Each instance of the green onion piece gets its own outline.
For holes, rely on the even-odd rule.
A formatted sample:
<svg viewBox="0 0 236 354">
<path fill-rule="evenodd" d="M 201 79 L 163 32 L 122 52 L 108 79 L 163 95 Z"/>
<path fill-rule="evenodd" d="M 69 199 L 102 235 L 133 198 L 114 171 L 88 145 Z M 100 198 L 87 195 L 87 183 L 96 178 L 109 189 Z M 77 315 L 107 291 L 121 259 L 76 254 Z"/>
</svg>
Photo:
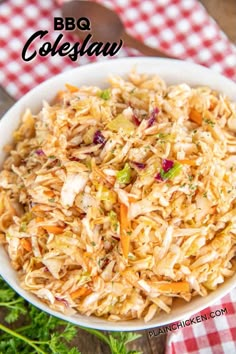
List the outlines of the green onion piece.
<svg viewBox="0 0 236 354">
<path fill-rule="evenodd" d="M 19 231 L 22 232 L 26 232 L 27 228 L 27 223 L 26 222 L 22 222 L 20 225 L 20 227 Z"/>
<path fill-rule="evenodd" d="M 126 184 L 128 184 L 130 182 L 131 176 L 131 168 L 128 163 L 126 163 L 123 169 L 117 173 L 117 176 L 116 176 L 119 183 Z"/>
<path fill-rule="evenodd" d="M 163 169 L 161 169 L 160 174 L 163 180 L 171 179 L 175 177 L 180 173 L 182 169 L 182 165 L 180 163 L 176 162 L 172 168 L 167 172 L 165 173 Z"/>
<path fill-rule="evenodd" d="M 109 100 L 111 96 L 110 94 L 110 90 L 108 89 L 103 90 L 100 94 L 100 97 L 105 100 Z"/>
</svg>

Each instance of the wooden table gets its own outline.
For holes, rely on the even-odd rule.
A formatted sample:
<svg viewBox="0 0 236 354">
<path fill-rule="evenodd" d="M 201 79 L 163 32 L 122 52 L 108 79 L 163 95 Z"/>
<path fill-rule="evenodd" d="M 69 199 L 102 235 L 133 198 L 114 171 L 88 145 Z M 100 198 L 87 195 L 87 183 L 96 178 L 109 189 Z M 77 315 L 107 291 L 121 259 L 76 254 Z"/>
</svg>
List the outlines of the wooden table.
<svg viewBox="0 0 236 354">
<path fill-rule="evenodd" d="M 228 37 L 236 44 L 236 0 L 201 0 L 201 3 L 205 6 L 207 10 L 216 21 Z M 130 345 L 130 349 L 135 349 L 141 351 L 145 354 L 163 354 L 165 350 L 165 335 L 161 335 L 150 339 L 148 335 L 148 331 L 142 331 L 138 332 L 143 336 Z M 79 331 L 78 340 L 76 340 L 76 344 L 83 354 L 110 354 L 110 352 L 106 345 L 102 343 L 96 338 L 88 334 L 83 331 Z"/>
<path fill-rule="evenodd" d="M 218 24 L 229 38 L 230 38 L 232 42 L 236 44 L 236 1 L 234 0 L 201 0 L 200 2 L 204 5 L 207 10 L 216 21 Z"/>
<path fill-rule="evenodd" d="M 224 31 L 235 44 L 236 42 L 236 0 L 201 0 L 202 4 L 207 8 L 208 12 L 212 15 Z M 110 354 L 110 351 L 108 347 L 95 337 L 82 330 L 78 330 L 78 335 L 73 344 L 78 347 L 82 354 Z M 165 335 L 161 335 L 150 339 L 148 335 L 148 331 L 141 331 L 142 337 L 130 345 L 130 349 L 135 349 L 141 351 L 145 354 L 163 354 L 165 350 Z M 3 314 L 0 313 L 0 321 L 2 320 Z"/>
</svg>

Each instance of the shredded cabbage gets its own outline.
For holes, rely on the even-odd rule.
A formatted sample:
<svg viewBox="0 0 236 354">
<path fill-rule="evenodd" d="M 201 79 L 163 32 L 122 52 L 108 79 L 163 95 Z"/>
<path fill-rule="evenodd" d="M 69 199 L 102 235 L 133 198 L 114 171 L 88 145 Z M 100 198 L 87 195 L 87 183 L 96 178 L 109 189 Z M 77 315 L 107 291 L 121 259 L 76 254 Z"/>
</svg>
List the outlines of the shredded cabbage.
<svg viewBox="0 0 236 354">
<path fill-rule="evenodd" d="M 185 84 L 169 86 L 160 78 L 130 72 L 128 79 L 111 76 L 109 87 L 104 91 L 97 87 L 80 87 L 72 92 L 68 89 L 58 94 L 54 103 L 50 105 L 44 102 L 42 110 L 36 115 L 27 110 L 18 129 L 14 134 L 14 142 L 6 148 L 9 153 L 0 172 L 0 239 L 6 248 L 13 266 L 18 272 L 22 287 L 33 293 L 55 310 L 68 314 L 79 313 L 104 317 L 111 321 L 128 320 L 139 318 L 149 321 L 161 311 L 170 312 L 176 297 L 189 301 L 196 296 L 206 296 L 235 273 L 236 227 L 236 143 L 235 135 L 236 107 L 226 97 L 206 87 L 192 88 Z"/>
</svg>

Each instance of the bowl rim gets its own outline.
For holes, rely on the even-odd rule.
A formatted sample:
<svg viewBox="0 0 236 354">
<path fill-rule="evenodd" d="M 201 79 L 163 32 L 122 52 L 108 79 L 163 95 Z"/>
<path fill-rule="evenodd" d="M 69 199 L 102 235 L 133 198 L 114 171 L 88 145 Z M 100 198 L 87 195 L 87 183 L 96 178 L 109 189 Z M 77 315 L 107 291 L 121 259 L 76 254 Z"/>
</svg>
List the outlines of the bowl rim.
<svg viewBox="0 0 236 354">
<path fill-rule="evenodd" d="M 0 259 L 4 257 L 2 264 L 5 265 L 0 268 L 0 274 L 7 283 L 21 296 L 26 300 L 41 310 L 49 314 L 80 326 L 101 330 L 120 331 L 147 330 L 159 326 L 163 327 L 171 323 L 180 321 L 189 318 L 197 313 L 210 306 L 231 291 L 235 286 L 236 274 L 224 283 L 212 293 L 208 294 L 206 298 L 199 298 L 201 303 L 194 307 L 194 311 L 190 306 L 189 310 L 184 310 L 182 314 L 178 313 L 175 315 L 164 316 L 160 315 L 153 320 L 146 323 L 142 320 L 134 320 L 113 322 L 93 316 L 89 317 L 84 315 L 65 315 L 52 309 L 40 300 L 34 295 L 27 291 L 21 288 L 17 279 L 17 272 L 11 267 L 9 258 L 2 245 L 0 248 Z M 185 70 L 200 72 L 204 79 L 204 75 L 215 80 L 219 83 L 223 84 L 236 92 L 236 84 L 229 79 L 207 68 L 195 63 L 174 59 L 142 57 L 128 57 L 123 58 L 108 60 L 83 65 L 61 73 L 41 83 L 27 93 L 21 98 L 5 113 L 0 122 L 0 133 L 4 122 L 6 122 L 7 118 L 16 113 L 20 116 L 20 111 L 24 111 L 28 102 L 38 92 L 46 89 L 57 82 L 67 82 L 66 77 L 68 76 L 72 78 L 82 72 L 93 70 L 93 72 L 98 71 L 107 67 L 111 73 L 113 65 L 117 68 L 120 66 L 121 75 L 129 72 L 131 67 L 148 65 L 153 66 L 153 72 L 155 74 L 154 65 L 170 65 L 174 67 L 178 67 L 180 71 Z M 10 277 L 9 279 L 7 268 L 10 266 Z M 137 71 L 145 72 L 145 68 Z M 80 81 L 79 77 L 74 81 Z M 39 105 L 42 106 L 42 100 Z M 162 321 L 160 317 L 165 318 Z M 0 156 L 3 154 L 1 150 Z"/>
</svg>

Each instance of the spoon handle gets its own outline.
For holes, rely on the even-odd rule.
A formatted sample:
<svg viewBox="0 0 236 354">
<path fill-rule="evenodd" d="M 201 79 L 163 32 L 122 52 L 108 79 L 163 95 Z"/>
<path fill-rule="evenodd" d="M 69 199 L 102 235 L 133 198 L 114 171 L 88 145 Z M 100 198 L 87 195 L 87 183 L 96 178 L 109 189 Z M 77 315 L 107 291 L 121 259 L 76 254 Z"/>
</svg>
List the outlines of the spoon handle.
<svg viewBox="0 0 236 354">
<path fill-rule="evenodd" d="M 5 112 L 12 106 L 15 101 L 14 98 L 9 95 L 1 85 L 0 88 L 0 119 L 1 119 Z"/>
<path fill-rule="evenodd" d="M 129 47 L 134 48 L 141 52 L 143 54 L 147 56 L 159 57 L 163 57 L 167 58 L 171 56 L 169 56 L 163 52 L 149 46 L 132 36 L 128 34 L 125 30 L 122 36 L 122 40 L 123 40 L 125 45 Z"/>
</svg>

